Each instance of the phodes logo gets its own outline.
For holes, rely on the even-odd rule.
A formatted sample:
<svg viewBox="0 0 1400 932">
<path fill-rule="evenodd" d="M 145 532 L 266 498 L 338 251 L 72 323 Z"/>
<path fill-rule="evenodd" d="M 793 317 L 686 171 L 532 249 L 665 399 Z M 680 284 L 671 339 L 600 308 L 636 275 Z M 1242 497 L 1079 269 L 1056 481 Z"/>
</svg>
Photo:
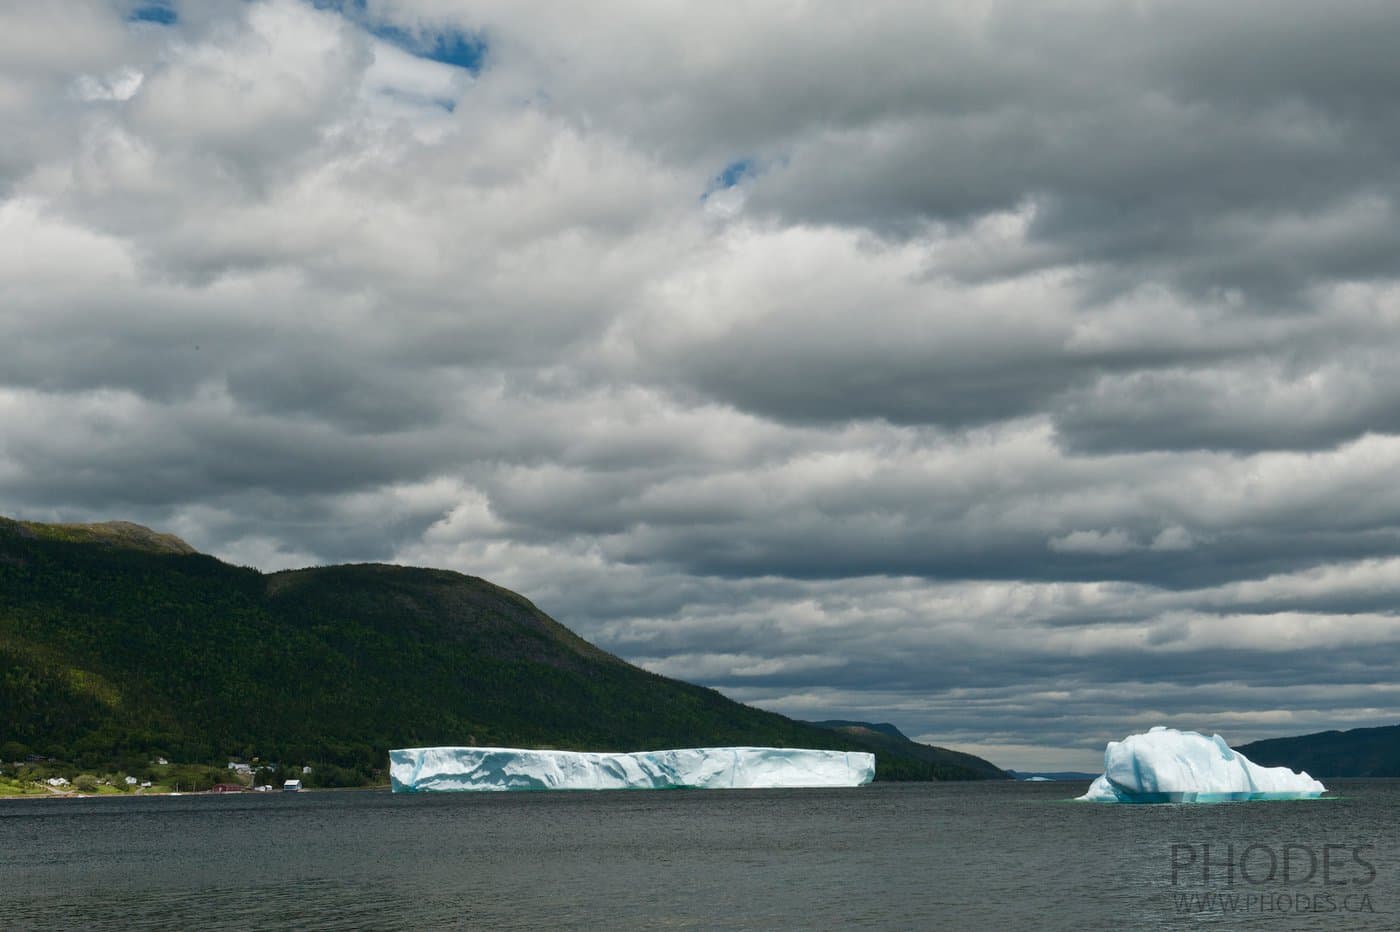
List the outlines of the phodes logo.
<svg viewBox="0 0 1400 932">
<path fill-rule="evenodd" d="M 1232 886 L 1238 881 L 1253 885 L 1268 883 L 1310 883 L 1318 881 L 1327 886 L 1355 885 L 1364 886 L 1373 883 L 1377 876 L 1376 868 L 1364 855 L 1374 849 L 1374 845 L 1325 844 L 1320 846 L 1292 843 L 1278 846 L 1254 843 L 1237 850 L 1234 844 L 1219 845 L 1172 844 L 1170 854 L 1172 886 L 1199 881 L 1203 885 L 1222 882 Z"/>
<path fill-rule="evenodd" d="M 1177 914 L 1233 914 L 1274 915 L 1373 913 L 1379 912 L 1369 888 L 1378 879 L 1373 844 L 1245 844 L 1180 843 L 1171 845 L 1167 856 L 1173 908 Z M 1268 884 L 1274 889 L 1260 889 Z"/>
</svg>

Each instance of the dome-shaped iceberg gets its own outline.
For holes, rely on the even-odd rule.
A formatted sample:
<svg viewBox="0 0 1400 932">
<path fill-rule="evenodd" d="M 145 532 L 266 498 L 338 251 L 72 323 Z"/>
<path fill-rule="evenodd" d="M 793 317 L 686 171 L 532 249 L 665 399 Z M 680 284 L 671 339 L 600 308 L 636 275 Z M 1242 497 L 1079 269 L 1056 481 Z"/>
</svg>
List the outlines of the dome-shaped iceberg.
<svg viewBox="0 0 1400 932">
<path fill-rule="evenodd" d="M 1110 741 L 1105 750 L 1104 773 L 1095 779 L 1081 800 L 1100 802 L 1151 803 L 1316 798 L 1327 788 L 1304 772 L 1296 772 L 1284 767 L 1261 767 L 1228 746 L 1223 738 L 1158 726 L 1143 734 L 1130 735 L 1122 741 Z"/>
</svg>

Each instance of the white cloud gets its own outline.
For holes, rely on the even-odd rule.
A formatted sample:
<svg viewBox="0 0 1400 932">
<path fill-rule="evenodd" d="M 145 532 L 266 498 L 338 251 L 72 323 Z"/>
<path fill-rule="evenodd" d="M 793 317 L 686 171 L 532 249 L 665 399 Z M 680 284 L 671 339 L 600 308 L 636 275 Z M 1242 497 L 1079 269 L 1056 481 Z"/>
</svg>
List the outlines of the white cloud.
<svg viewBox="0 0 1400 932">
<path fill-rule="evenodd" d="M 126 101 L 136 94 L 144 80 L 144 74 L 132 68 L 124 68 L 104 76 L 80 75 L 74 83 L 74 90 L 78 97 L 85 101 Z"/>
<path fill-rule="evenodd" d="M 1049 542 L 1050 549 L 1063 553 L 1121 554 L 1139 547 L 1123 529 L 1115 528 L 1106 531 L 1088 530 L 1078 530 L 1053 538 Z"/>
</svg>

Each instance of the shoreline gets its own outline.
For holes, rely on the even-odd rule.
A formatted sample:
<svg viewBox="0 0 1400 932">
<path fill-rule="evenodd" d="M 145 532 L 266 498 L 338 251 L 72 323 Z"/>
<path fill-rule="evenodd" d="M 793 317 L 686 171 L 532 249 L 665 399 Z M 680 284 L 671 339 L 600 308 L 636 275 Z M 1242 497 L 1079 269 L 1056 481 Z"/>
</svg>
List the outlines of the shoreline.
<svg viewBox="0 0 1400 932">
<path fill-rule="evenodd" d="M 350 792 L 390 790 L 390 784 L 356 787 L 339 787 L 305 788 L 295 791 L 285 791 L 279 788 L 260 792 L 250 788 L 237 791 L 179 791 L 95 793 L 61 792 L 50 791 L 45 793 L 0 793 L 0 802 L 11 800 L 78 799 L 130 799 L 160 797 L 209 796 L 243 796 L 270 797 L 303 793 Z"/>
</svg>

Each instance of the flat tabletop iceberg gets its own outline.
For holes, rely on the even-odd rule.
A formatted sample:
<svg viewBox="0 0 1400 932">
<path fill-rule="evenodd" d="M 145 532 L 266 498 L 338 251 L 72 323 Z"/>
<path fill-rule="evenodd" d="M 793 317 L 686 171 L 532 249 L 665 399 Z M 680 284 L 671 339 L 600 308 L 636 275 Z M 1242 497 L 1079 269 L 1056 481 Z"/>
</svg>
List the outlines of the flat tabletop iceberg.
<svg viewBox="0 0 1400 932">
<path fill-rule="evenodd" d="M 1229 747 L 1220 735 L 1209 736 L 1156 726 L 1147 733 L 1130 735 L 1121 742 L 1109 742 L 1105 751 L 1105 769 L 1080 799 L 1097 802 L 1156 803 L 1316 798 L 1326 791 L 1325 786 L 1305 773 L 1296 772 L 1284 767 L 1261 767 Z"/>
<path fill-rule="evenodd" d="M 390 750 L 390 777 L 393 792 L 583 789 L 759 788 L 862 786 L 874 779 L 875 759 L 871 753 L 824 750 L 749 747 L 698 748 L 621 753 L 605 753 L 475 747 L 433 747 Z"/>
</svg>

